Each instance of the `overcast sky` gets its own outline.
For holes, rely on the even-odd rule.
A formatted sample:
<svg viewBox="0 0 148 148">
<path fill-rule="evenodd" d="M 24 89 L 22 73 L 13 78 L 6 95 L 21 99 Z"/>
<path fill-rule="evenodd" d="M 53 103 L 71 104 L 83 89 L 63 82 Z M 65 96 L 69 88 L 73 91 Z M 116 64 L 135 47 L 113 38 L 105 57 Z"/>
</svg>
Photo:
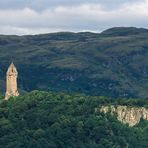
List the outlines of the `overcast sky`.
<svg viewBox="0 0 148 148">
<path fill-rule="evenodd" d="M 113 27 L 120 26 L 132 26 L 137 27 L 148 28 L 148 0 L 0 0 L 0 34 L 15 34 L 19 35 L 30 34 L 36 34 L 53 32 L 64 31 L 71 31 L 76 32 L 85 31 L 100 32 L 104 30 Z"/>
</svg>

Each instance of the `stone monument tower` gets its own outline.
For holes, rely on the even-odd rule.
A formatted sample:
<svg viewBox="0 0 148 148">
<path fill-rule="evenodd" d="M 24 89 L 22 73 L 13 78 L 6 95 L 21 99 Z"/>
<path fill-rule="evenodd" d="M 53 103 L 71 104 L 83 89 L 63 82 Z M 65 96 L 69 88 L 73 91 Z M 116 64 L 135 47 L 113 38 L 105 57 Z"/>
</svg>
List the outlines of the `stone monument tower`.
<svg viewBox="0 0 148 148">
<path fill-rule="evenodd" d="M 19 93 L 17 89 L 17 79 L 18 73 L 16 68 L 14 64 L 12 63 L 14 62 L 12 62 L 7 71 L 6 82 L 6 89 L 5 100 L 7 100 L 12 96 L 19 96 Z"/>
</svg>

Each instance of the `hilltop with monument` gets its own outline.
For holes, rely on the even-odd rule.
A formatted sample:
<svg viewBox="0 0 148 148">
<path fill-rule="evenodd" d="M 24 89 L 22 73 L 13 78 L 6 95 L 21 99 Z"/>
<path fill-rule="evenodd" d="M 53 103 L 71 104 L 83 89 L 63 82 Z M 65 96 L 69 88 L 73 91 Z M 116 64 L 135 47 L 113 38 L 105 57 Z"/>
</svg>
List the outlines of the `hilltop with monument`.
<svg viewBox="0 0 148 148">
<path fill-rule="evenodd" d="M 15 96 L 19 96 L 19 93 L 17 87 L 17 81 L 18 73 L 16 68 L 14 64 L 12 63 L 14 62 L 12 62 L 9 67 L 7 71 L 6 78 L 6 87 L 5 100 L 8 100 L 10 97 Z"/>
</svg>

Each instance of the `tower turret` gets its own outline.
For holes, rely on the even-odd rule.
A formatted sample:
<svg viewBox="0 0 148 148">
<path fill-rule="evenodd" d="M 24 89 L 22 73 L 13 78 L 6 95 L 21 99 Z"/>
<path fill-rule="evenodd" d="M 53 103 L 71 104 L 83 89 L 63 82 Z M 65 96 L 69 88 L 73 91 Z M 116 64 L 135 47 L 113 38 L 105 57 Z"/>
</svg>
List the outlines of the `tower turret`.
<svg viewBox="0 0 148 148">
<path fill-rule="evenodd" d="M 16 68 L 14 64 L 12 63 L 14 62 L 12 62 L 9 67 L 7 71 L 6 80 L 6 89 L 5 100 L 7 100 L 12 96 L 19 96 L 19 93 L 17 87 L 17 79 L 18 73 Z"/>
</svg>

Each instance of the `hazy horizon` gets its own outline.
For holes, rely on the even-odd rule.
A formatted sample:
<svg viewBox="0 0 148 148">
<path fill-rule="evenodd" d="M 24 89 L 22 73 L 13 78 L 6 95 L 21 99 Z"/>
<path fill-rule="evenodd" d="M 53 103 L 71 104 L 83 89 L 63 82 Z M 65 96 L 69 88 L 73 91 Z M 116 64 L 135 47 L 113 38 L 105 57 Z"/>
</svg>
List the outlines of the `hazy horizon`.
<svg viewBox="0 0 148 148">
<path fill-rule="evenodd" d="M 104 31 L 109 30 L 107 29 L 120 28 L 130 28 L 143 29 L 147 29 L 148 31 L 148 28 L 139 27 L 129 26 L 115 26 L 117 27 L 106 28 L 105 30 L 99 31 L 98 32 L 96 31 L 97 32 L 93 31 L 89 30 L 83 31 L 67 31 L 69 30 L 65 31 L 67 30 L 63 31 L 57 31 L 49 32 L 41 33 L 43 32 L 39 33 L 25 34 L 1 34 L 0 32 L 0 35 L 4 36 L 2 35 L 6 36 L 4 35 L 8 36 L 6 35 L 10 36 L 8 35 L 12 36 L 15 35 L 13 36 L 17 35 L 15 36 L 21 36 L 36 35 L 41 35 L 48 34 L 52 34 L 56 33 L 54 34 L 59 33 L 87 33 L 87 32 L 96 34 L 100 34 Z"/>
</svg>

